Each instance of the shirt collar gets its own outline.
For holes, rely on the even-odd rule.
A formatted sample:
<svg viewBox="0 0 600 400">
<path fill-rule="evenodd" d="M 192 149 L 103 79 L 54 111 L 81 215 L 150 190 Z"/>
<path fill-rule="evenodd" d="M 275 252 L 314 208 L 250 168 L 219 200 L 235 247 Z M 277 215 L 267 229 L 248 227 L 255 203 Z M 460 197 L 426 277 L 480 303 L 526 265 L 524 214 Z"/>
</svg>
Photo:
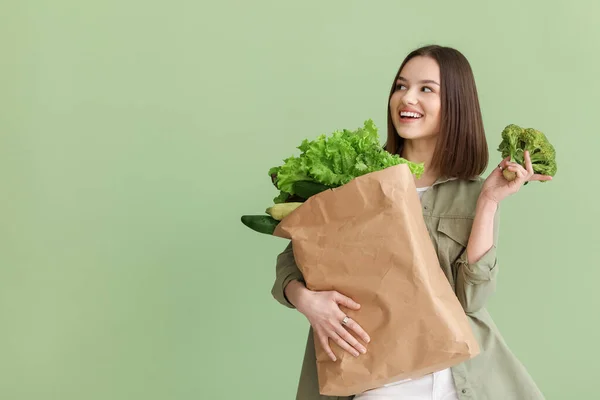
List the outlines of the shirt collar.
<svg viewBox="0 0 600 400">
<path fill-rule="evenodd" d="M 453 177 L 443 176 L 445 177 L 440 177 L 434 182 L 432 186 L 433 186 L 451 181 L 459 179 L 457 177 Z M 479 178 L 475 177 L 472 177 L 467 179 L 470 181 L 475 181 Z"/>
</svg>

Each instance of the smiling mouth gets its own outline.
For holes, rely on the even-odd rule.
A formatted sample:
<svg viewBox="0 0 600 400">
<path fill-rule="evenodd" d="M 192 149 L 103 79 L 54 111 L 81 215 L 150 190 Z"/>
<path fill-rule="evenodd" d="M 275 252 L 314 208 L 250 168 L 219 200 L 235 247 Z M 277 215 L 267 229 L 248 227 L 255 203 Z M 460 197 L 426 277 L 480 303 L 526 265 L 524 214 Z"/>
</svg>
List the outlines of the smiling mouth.
<svg viewBox="0 0 600 400">
<path fill-rule="evenodd" d="M 418 113 L 406 112 L 401 112 L 400 115 L 400 121 L 403 122 L 415 122 L 422 118 L 424 116 Z"/>
</svg>

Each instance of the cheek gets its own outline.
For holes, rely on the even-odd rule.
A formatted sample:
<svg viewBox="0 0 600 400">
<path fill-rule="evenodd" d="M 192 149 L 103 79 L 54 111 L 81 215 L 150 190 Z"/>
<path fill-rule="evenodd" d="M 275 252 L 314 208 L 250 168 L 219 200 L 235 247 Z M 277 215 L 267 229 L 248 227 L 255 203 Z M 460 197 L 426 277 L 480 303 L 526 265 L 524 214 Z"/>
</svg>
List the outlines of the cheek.
<svg viewBox="0 0 600 400">
<path fill-rule="evenodd" d="M 433 102 L 428 105 L 428 113 L 433 116 L 439 117 L 440 116 L 441 108 L 440 103 L 438 102 Z"/>
<path fill-rule="evenodd" d="M 434 106 L 437 111 L 438 115 L 440 113 L 441 107 L 441 102 L 439 98 L 438 97 L 434 103 Z"/>
</svg>

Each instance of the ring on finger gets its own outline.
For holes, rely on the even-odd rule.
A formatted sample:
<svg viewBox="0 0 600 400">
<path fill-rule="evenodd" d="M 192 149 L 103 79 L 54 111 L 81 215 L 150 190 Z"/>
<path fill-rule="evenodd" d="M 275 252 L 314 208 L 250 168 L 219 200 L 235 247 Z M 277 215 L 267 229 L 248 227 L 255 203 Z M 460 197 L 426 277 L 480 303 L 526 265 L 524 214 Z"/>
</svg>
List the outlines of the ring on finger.
<svg viewBox="0 0 600 400">
<path fill-rule="evenodd" d="M 342 321 L 341 320 L 342 325 L 347 325 L 348 321 L 349 321 L 349 317 L 347 316 L 345 316 Z"/>
</svg>

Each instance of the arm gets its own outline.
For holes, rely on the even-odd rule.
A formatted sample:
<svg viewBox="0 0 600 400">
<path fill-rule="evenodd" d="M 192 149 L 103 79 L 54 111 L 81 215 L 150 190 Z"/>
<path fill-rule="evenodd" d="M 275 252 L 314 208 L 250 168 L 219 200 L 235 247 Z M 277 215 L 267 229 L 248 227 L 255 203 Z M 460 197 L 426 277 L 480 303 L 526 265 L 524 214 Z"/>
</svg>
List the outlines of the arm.
<svg viewBox="0 0 600 400">
<path fill-rule="evenodd" d="M 456 294 L 466 313 L 475 312 L 484 307 L 490 295 L 494 292 L 498 270 L 496 250 L 498 242 L 499 220 L 499 208 L 496 202 L 490 201 L 481 196 L 477 203 L 475 216 L 467 246 L 456 262 L 457 277 L 456 286 Z"/>
<path fill-rule="evenodd" d="M 274 298 L 283 305 L 289 308 L 295 308 L 296 300 L 304 291 L 308 290 L 305 285 L 303 276 L 295 261 L 291 241 L 284 251 L 277 256 L 276 269 L 276 278 L 273 286 L 271 292 Z"/>
<path fill-rule="evenodd" d="M 354 331 L 358 337 L 362 338 L 365 342 L 369 342 L 370 338 L 360 325 L 351 318 L 345 327 L 340 323 L 346 315 L 340 308 L 340 304 L 352 310 L 358 310 L 361 306 L 350 298 L 343 295 L 336 291 L 312 291 L 306 288 L 303 276 L 295 261 L 291 241 L 284 251 L 278 255 L 276 266 L 276 278 L 272 290 L 273 297 L 282 304 L 289 308 L 295 308 L 300 312 L 305 315 L 314 331 L 315 339 L 319 341 L 324 350 L 333 362 L 337 359 L 330 346 L 330 340 L 335 342 L 343 349 L 355 356 L 366 352 L 366 348 L 351 334 L 350 330 Z"/>
<path fill-rule="evenodd" d="M 495 290 L 495 282 L 498 271 L 496 252 L 496 248 L 498 241 L 499 209 L 498 204 L 504 199 L 518 192 L 525 183 L 532 181 L 549 181 L 553 177 L 534 173 L 529 152 L 525 150 L 524 155 L 525 166 L 509 161 L 510 157 L 505 158 L 490 174 L 483 184 L 477 203 L 475 215 L 467 247 L 456 262 L 457 273 L 456 292 L 460 302 L 467 313 L 476 311 L 484 307 L 489 295 Z M 503 169 L 515 173 L 515 178 L 509 182 L 503 175 Z"/>
</svg>

